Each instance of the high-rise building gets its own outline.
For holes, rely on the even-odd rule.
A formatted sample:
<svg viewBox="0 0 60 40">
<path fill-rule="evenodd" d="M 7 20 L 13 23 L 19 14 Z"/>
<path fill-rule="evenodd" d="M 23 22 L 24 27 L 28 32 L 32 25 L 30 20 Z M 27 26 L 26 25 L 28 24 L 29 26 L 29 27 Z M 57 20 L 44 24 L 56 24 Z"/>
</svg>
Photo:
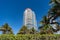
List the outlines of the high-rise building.
<svg viewBox="0 0 60 40">
<path fill-rule="evenodd" d="M 31 29 L 33 26 L 36 30 L 37 26 L 37 24 L 35 15 L 34 11 L 33 11 L 29 8 L 27 8 L 24 13 L 24 19 L 23 17 L 24 23 L 24 25 L 27 26 L 28 29 Z"/>
</svg>

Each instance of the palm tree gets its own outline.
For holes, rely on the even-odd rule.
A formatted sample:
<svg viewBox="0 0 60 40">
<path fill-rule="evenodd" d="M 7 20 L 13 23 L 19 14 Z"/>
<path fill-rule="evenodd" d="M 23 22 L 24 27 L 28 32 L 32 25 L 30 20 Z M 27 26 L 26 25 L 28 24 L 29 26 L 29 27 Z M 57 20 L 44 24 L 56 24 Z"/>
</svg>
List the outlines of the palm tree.
<svg viewBox="0 0 60 40">
<path fill-rule="evenodd" d="M 55 20 L 59 17 L 60 17 L 60 0 L 51 0 L 50 3 L 50 4 L 54 2 L 53 7 L 49 10 L 48 15 L 49 20 L 50 19 L 52 24 L 56 24 L 57 25 L 56 30 L 54 28 L 53 31 L 56 32 L 59 30 L 60 30 L 59 24 L 60 26 L 59 22 L 52 22 Z"/>
<path fill-rule="evenodd" d="M 51 0 L 50 3 L 50 4 L 54 2 L 54 4 L 59 4 L 60 2 L 60 0 Z"/>
<path fill-rule="evenodd" d="M 41 35 L 42 34 L 48 34 L 48 30 L 49 30 L 53 27 L 51 26 L 50 25 L 50 20 L 46 17 L 48 16 L 44 16 L 42 21 L 40 23 L 43 25 L 39 27 Z M 52 31 L 49 32 L 54 33 Z"/>
<path fill-rule="evenodd" d="M 60 0 L 51 0 L 52 1 L 49 3 L 53 3 L 54 1 L 54 3 L 53 7 L 49 10 L 48 15 L 49 16 L 44 16 L 42 22 L 41 20 L 42 26 L 40 28 L 39 26 L 40 32 L 44 34 L 49 33 L 50 30 L 50 33 L 57 32 L 60 28 L 60 27 L 57 26 L 56 29 L 52 28 L 51 24 L 58 24 L 58 22 L 54 22 L 54 20 L 58 18 L 59 16 L 60 18 Z"/>
<path fill-rule="evenodd" d="M 2 26 L 2 30 L 4 30 L 3 33 L 4 34 L 13 34 L 12 28 L 9 27 L 8 23 L 6 23 Z"/>
<path fill-rule="evenodd" d="M 26 26 L 23 26 L 17 34 L 27 34 L 28 30 Z"/>
<path fill-rule="evenodd" d="M 53 19 L 54 20 L 58 17 L 60 17 L 60 0 L 51 0 L 50 4 L 51 3 L 54 2 L 54 6 L 50 9 L 48 13 L 50 14 L 48 14 L 50 19 L 52 19 L 51 23 L 52 21 L 53 23 Z"/>
<path fill-rule="evenodd" d="M 37 31 L 33 28 L 35 27 L 33 27 L 29 30 L 30 34 L 36 34 Z"/>
<path fill-rule="evenodd" d="M 0 32 L 1 30 L 4 34 L 5 32 L 5 28 L 1 27 L 0 28 Z"/>
<path fill-rule="evenodd" d="M 56 32 L 60 30 L 60 28 L 59 24 L 56 23 L 55 26 L 56 24 L 56 29 L 51 29 L 55 32 Z"/>
</svg>

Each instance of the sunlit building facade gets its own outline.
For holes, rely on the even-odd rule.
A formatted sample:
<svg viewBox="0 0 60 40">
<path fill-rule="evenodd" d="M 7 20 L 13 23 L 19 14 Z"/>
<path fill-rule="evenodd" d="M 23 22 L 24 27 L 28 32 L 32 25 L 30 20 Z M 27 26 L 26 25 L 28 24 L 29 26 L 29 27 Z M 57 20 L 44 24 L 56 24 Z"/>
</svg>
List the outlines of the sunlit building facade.
<svg viewBox="0 0 60 40">
<path fill-rule="evenodd" d="M 27 26 L 28 29 L 31 29 L 33 26 L 36 30 L 37 26 L 36 17 L 34 11 L 33 11 L 29 8 L 27 8 L 24 12 L 24 16 L 23 21 L 24 19 L 24 25 Z"/>
</svg>

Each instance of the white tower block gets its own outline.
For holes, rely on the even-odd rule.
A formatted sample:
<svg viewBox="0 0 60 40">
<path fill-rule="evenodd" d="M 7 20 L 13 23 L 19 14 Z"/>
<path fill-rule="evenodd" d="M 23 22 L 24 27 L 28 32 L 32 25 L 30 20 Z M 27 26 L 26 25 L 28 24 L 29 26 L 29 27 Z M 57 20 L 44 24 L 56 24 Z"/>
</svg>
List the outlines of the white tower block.
<svg viewBox="0 0 60 40">
<path fill-rule="evenodd" d="M 23 17 L 24 21 L 24 25 L 27 26 L 28 29 L 31 29 L 33 26 L 36 30 L 37 24 L 36 19 L 34 11 L 33 11 L 29 8 L 27 8 L 24 13 L 24 19 Z"/>
</svg>

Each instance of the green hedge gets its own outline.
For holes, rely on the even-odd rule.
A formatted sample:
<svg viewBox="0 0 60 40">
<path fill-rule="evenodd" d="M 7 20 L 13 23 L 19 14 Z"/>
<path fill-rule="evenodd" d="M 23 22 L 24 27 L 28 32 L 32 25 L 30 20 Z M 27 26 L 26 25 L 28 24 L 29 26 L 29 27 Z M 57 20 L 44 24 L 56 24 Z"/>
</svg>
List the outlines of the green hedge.
<svg viewBox="0 0 60 40">
<path fill-rule="evenodd" d="M 0 40 L 60 40 L 60 35 L 58 34 L 53 34 L 55 35 L 50 34 L 48 35 L 49 34 L 45 35 L 35 34 L 29 34 L 21 35 L 23 34 L 18 35 L 14 35 L 8 34 L 10 35 L 6 34 L 3 34 L 5 35 L 0 35 Z"/>
</svg>

